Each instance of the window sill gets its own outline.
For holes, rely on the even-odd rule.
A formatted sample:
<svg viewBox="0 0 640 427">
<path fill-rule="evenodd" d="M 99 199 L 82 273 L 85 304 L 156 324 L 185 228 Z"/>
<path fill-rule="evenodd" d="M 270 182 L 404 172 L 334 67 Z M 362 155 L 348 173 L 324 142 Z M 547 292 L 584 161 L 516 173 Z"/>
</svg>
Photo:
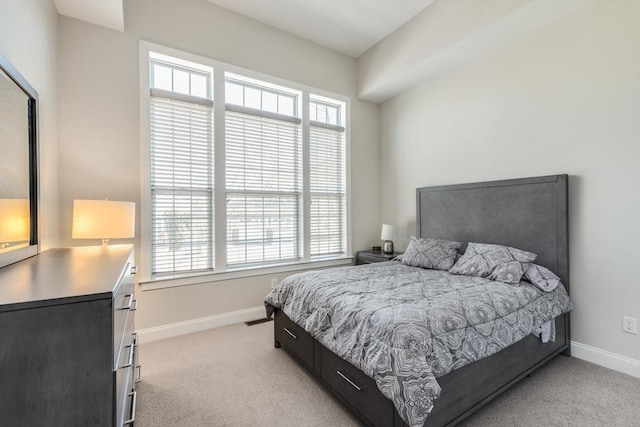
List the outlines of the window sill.
<svg viewBox="0 0 640 427">
<path fill-rule="evenodd" d="M 353 265 L 353 256 L 337 258 L 317 260 L 290 264 L 239 270 L 235 270 L 215 273 L 216 272 L 196 273 L 192 274 L 167 277 L 159 277 L 139 282 L 142 291 L 161 289 L 183 286 L 187 286 L 213 282 L 229 280 L 249 277 L 262 276 L 289 272 L 293 273 L 316 269 Z"/>
</svg>

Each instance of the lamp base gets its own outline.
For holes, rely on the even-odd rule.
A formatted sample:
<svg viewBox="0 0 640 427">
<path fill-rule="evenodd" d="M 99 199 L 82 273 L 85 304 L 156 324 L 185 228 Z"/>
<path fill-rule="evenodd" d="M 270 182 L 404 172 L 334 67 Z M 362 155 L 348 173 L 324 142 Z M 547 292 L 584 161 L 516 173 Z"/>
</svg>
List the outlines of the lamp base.
<svg viewBox="0 0 640 427">
<path fill-rule="evenodd" d="M 383 245 L 383 252 L 386 254 L 392 254 L 394 251 L 394 246 L 392 241 L 390 240 L 386 240 Z"/>
</svg>

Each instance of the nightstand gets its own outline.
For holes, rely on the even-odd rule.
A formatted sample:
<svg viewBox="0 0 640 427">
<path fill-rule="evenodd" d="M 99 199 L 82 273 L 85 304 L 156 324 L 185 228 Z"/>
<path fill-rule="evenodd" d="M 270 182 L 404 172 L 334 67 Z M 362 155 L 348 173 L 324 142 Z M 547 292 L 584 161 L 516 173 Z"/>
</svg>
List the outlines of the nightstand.
<svg viewBox="0 0 640 427">
<path fill-rule="evenodd" d="M 389 261 L 398 256 L 402 254 L 399 252 L 395 252 L 391 254 L 386 254 L 383 252 L 374 252 L 370 250 L 365 251 L 361 251 L 357 252 L 356 265 L 367 264 L 381 262 Z"/>
</svg>

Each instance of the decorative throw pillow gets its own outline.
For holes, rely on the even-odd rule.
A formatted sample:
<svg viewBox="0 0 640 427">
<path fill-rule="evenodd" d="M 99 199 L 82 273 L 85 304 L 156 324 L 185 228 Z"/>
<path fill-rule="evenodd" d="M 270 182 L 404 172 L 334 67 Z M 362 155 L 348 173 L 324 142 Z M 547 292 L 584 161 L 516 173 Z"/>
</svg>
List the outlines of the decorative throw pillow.
<svg viewBox="0 0 640 427">
<path fill-rule="evenodd" d="M 555 289 L 561 282 L 559 277 L 554 273 L 545 267 L 535 264 L 530 264 L 528 268 L 525 271 L 524 275 L 525 279 L 544 291 L 549 292 Z"/>
<path fill-rule="evenodd" d="M 457 252 L 461 247 L 463 243 L 451 241 L 429 238 L 425 239 L 412 236 L 410 242 L 402 257 L 402 264 L 429 269 L 448 270 L 454 265 Z"/>
<path fill-rule="evenodd" d="M 518 284 L 529 265 L 537 256 L 536 254 L 518 249 L 500 245 L 473 243 L 469 243 L 465 252 L 450 270 L 451 273 L 472 276 L 484 277 L 489 279 L 506 283 Z"/>
</svg>

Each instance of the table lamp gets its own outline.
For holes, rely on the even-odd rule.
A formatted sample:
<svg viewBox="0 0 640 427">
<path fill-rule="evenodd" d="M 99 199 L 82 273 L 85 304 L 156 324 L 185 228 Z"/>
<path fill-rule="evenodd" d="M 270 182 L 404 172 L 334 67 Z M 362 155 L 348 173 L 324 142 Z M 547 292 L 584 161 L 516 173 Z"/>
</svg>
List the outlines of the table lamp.
<svg viewBox="0 0 640 427">
<path fill-rule="evenodd" d="M 30 237 L 30 224 L 29 199 L 0 199 L 0 249 L 4 249 L 12 243 L 29 241 Z"/>
<path fill-rule="evenodd" d="M 381 234 L 381 240 L 384 240 L 383 249 L 384 254 L 392 254 L 394 251 L 393 241 L 396 237 L 396 230 L 395 225 L 383 224 Z"/>
<path fill-rule="evenodd" d="M 103 247 L 108 245 L 109 239 L 116 238 L 133 238 L 135 231 L 135 203 L 131 202 L 102 200 L 74 200 L 73 213 L 72 238 L 77 239 L 101 239 Z"/>
</svg>

